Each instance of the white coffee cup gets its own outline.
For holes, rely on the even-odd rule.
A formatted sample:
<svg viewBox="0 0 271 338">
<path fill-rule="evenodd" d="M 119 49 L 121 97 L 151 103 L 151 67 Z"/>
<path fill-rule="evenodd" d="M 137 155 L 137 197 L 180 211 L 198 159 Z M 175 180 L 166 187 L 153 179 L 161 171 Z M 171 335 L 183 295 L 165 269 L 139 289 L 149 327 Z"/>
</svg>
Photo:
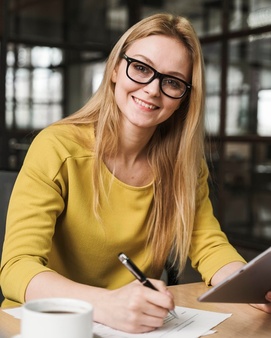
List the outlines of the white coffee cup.
<svg viewBox="0 0 271 338">
<path fill-rule="evenodd" d="M 63 298 L 46 298 L 26 302 L 22 307 L 21 330 L 19 337 L 24 338 L 93 338 L 93 308 L 91 304 L 87 302 L 75 299 Z"/>
</svg>

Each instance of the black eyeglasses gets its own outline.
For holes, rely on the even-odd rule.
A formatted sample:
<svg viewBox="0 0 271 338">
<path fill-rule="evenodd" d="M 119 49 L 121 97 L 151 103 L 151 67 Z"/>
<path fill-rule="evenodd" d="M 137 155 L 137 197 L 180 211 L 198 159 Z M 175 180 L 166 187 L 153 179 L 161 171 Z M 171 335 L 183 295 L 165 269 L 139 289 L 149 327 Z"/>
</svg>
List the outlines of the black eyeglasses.
<svg viewBox="0 0 271 338">
<path fill-rule="evenodd" d="M 137 83 L 142 84 L 147 84 L 151 83 L 154 79 L 159 78 L 159 84 L 160 88 L 164 95 L 174 99 L 179 99 L 183 97 L 192 87 L 192 85 L 183 80 L 173 76 L 160 73 L 152 67 L 143 62 L 133 58 L 128 57 L 126 54 L 123 54 L 123 57 L 127 62 L 126 74 L 128 78 Z"/>
</svg>

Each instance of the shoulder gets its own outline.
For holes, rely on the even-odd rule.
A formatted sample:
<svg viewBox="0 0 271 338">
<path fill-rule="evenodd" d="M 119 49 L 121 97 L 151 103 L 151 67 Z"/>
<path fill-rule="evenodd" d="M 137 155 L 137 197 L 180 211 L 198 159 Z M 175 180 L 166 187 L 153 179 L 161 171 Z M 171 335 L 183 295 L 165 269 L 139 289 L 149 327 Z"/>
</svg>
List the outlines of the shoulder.
<svg viewBox="0 0 271 338">
<path fill-rule="evenodd" d="M 94 144 L 94 133 L 92 125 L 81 125 L 59 124 L 54 124 L 42 130 L 35 138 L 30 146 L 30 150 L 35 152 L 37 151 L 48 152 L 50 153 L 55 152 L 64 157 L 73 156 L 84 156 L 89 154 L 92 142 Z"/>
<path fill-rule="evenodd" d="M 89 125 L 74 125 L 54 124 L 44 129 L 36 136 L 31 144 L 24 161 L 24 166 L 34 168 L 41 171 L 49 171 L 53 170 L 55 173 L 61 167 L 66 160 L 71 159 L 75 159 L 86 157 L 92 157 L 93 153 L 91 145 L 94 143 L 94 137 L 93 126 Z"/>
<path fill-rule="evenodd" d="M 42 139 L 46 138 L 47 139 L 53 139 L 60 142 L 64 140 L 69 143 L 71 142 L 81 144 L 80 140 L 84 138 L 90 140 L 94 138 L 94 128 L 92 124 L 76 124 L 78 125 L 70 124 L 53 124 L 44 129 L 38 134 L 36 138 Z"/>
</svg>

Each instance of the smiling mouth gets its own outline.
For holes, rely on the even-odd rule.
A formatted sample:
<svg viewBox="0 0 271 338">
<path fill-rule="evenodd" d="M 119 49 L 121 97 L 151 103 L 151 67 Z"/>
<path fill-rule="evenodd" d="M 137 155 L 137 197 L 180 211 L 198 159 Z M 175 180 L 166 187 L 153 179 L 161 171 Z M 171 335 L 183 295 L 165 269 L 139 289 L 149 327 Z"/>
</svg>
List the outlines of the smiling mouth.
<svg viewBox="0 0 271 338">
<path fill-rule="evenodd" d="M 145 108 L 147 108 L 151 110 L 159 109 L 158 108 L 158 107 L 154 105 L 148 104 L 145 102 L 135 97 L 133 97 L 134 101 L 141 106 Z"/>
</svg>

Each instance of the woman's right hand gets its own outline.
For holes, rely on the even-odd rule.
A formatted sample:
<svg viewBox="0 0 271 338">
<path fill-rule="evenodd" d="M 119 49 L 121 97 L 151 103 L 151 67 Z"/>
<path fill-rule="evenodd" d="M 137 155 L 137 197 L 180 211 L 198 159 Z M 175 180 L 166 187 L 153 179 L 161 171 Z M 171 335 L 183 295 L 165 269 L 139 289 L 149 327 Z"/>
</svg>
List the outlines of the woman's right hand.
<svg viewBox="0 0 271 338">
<path fill-rule="evenodd" d="M 99 308 L 94 309 L 94 320 L 116 329 L 127 332 L 134 333 L 139 333 L 148 332 L 160 327 L 163 325 L 164 319 L 168 314 L 168 311 L 174 309 L 174 302 L 172 294 L 167 289 L 163 281 L 151 279 L 151 281 L 159 291 L 156 291 L 143 286 L 140 282 L 135 281 L 118 289 L 108 291 L 106 297 L 102 299 Z"/>
</svg>

